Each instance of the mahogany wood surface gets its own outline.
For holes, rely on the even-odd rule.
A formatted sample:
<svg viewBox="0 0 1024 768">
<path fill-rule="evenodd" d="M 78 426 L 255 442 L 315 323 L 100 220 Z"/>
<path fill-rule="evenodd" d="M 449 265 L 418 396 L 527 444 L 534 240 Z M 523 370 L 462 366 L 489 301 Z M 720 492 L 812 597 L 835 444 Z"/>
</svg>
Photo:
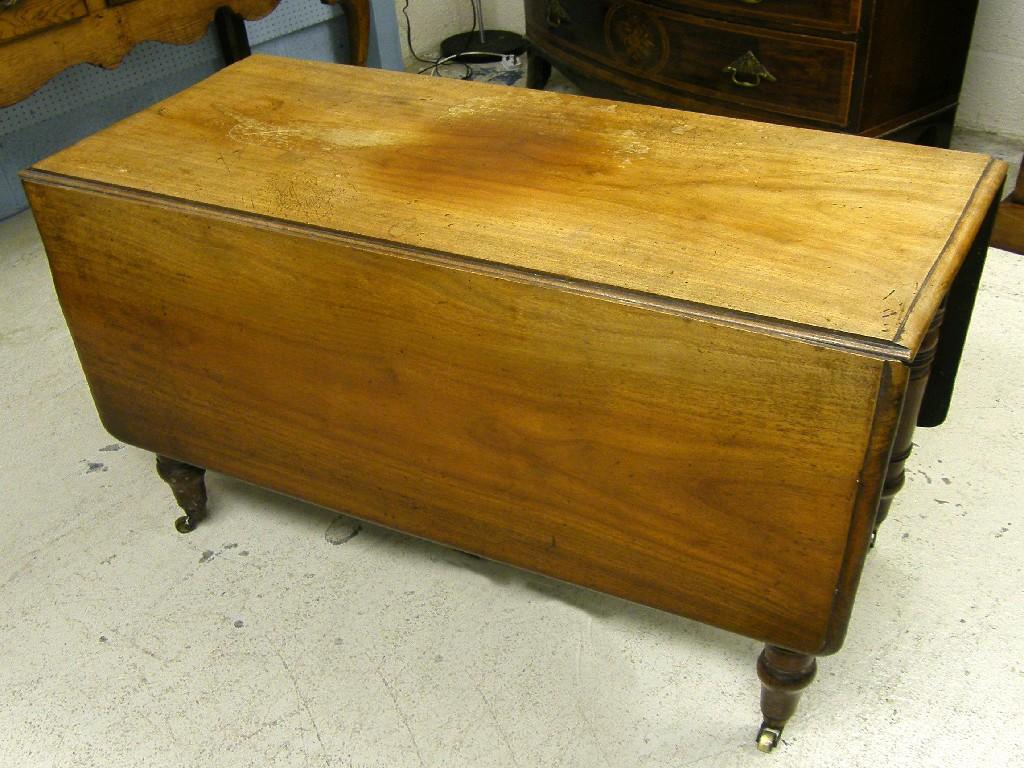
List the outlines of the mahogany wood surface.
<svg viewBox="0 0 1024 768">
<path fill-rule="evenodd" d="M 946 403 L 930 404 L 922 375 L 933 352 L 945 395 L 951 390 L 1005 165 L 986 157 L 577 97 L 255 56 L 46 160 L 23 174 L 63 309 L 102 422 L 115 438 L 157 453 L 159 470 L 185 511 L 178 530 L 189 530 L 205 512 L 204 470 L 209 468 L 392 528 L 748 635 L 768 644 L 758 663 L 764 718 L 758 746 L 772 749 L 816 667 L 814 657 L 836 651 L 843 642 L 887 474 L 894 485 L 922 396 L 931 420 Z M 943 302 L 958 320 L 950 343 L 934 345 Z"/>
<path fill-rule="evenodd" d="M 367 61 L 369 46 L 371 19 L 370 0 L 321 0 L 324 4 L 341 5 L 344 11 L 347 26 L 350 57 L 350 64 L 363 67 Z"/>
<path fill-rule="evenodd" d="M 28 189 L 52 261 L 55 283 L 104 424 L 118 439 L 466 550 L 812 653 L 825 646 L 862 466 L 879 457 L 867 455 L 882 375 L 893 363 L 571 292 L 539 282 L 423 260 L 417 254 L 235 216 L 218 210 L 36 178 Z"/>
<path fill-rule="evenodd" d="M 987 200 L 1005 177 L 1005 164 L 987 157 L 655 108 L 465 82 L 436 83 L 413 75 L 255 56 L 34 166 L 40 170 L 445 254 L 500 268 L 539 273 L 581 291 L 628 293 L 629 299 L 681 313 L 909 361 L 983 220 Z M 494 169 L 501 168 L 502 184 L 494 184 Z"/>
<path fill-rule="evenodd" d="M 907 388 L 883 488 L 874 525 L 876 531 L 886 518 L 894 499 L 905 483 L 905 466 L 913 448 L 913 436 L 937 349 L 945 308 L 941 305 L 934 315 L 925 339 L 909 367 Z"/>
<path fill-rule="evenodd" d="M 29 34 L 37 30 L 51 27 L 88 14 L 89 8 L 84 0 L 18 0 L 12 5 L 4 4 L 0 6 L 0 42 Z"/>
<path fill-rule="evenodd" d="M 1000 207 L 995 230 L 993 234 L 992 244 L 996 247 L 1024 255 L 1024 202 L 1017 202 L 1008 198 Z"/>
<path fill-rule="evenodd" d="M 272 12 L 280 0 L 129 0 L 117 3 L 104 0 L 20 0 L 10 7 L 0 7 L 0 107 L 7 106 L 28 96 L 60 72 L 74 64 L 89 63 L 108 68 L 116 68 L 133 47 L 144 40 L 186 45 L 197 40 L 206 32 L 219 8 L 227 9 L 245 19 L 254 20 Z M 369 0 L 330 0 L 330 4 L 341 4 L 345 11 L 353 64 L 365 65 L 369 36 Z"/>
<path fill-rule="evenodd" d="M 159 476 L 170 486 L 176 501 L 185 514 L 174 523 L 179 532 L 190 532 L 207 514 L 207 495 L 205 485 L 205 469 L 197 467 L 163 456 L 157 455 L 156 465 Z"/>
<path fill-rule="evenodd" d="M 766 644 L 757 661 L 757 672 L 762 684 L 761 705 L 763 720 L 758 739 L 759 750 L 770 752 L 778 743 L 782 730 L 795 711 L 802 692 L 815 679 L 817 668 L 816 661 L 813 657 Z"/>
<path fill-rule="evenodd" d="M 259 58 L 239 65 L 46 161 L 24 175 L 59 297 L 101 418 L 114 437 L 160 454 L 159 467 L 185 511 L 184 531 L 205 511 L 201 468 L 211 468 L 397 529 L 762 639 L 763 747 L 772 747 L 814 670 L 813 655 L 833 652 L 842 644 L 903 407 L 903 443 L 923 386 L 904 403 L 910 372 L 924 369 L 934 346 L 939 307 L 964 260 L 982 246 L 1003 167 L 974 156 L 580 99 Z M 743 202 L 760 183 L 775 200 L 801 210 L 803 222 L 754 226 L 741 204 L 714 234 L 700 225 L 726 192 Z M 480 194 L 485 158 L 511 157 L 509 179 L 563 217 L 509 219 L 510 196 Z M 826 279 L 803 263 L 831 225 L 865 245 L 868 228 L 889 250 L 855 252 L 836 239 Z M 754 175 L 718 177 L 723 144 L 738 163 L 763 162 Z M 776 291 L 736 292 L 743 270 L 759 266 Z M 881 299 L 867 281 L 893 262 L 903 267 Z M 641 208 L 636 190 L 668 184 L 677 194 Z M 251 108 L 236 95 L 254 82 L 268 89 Z M 494 124 L 514 114 L 520 118 L 515 143 Z M 766 246 L 761 266 L 751 256 L 754 241 Z M 528 179 L 558 158 L 558 172 Z M 571 146 L 557 127 L 573 125 Z M 853 166 L 843 149 L 860 149 Z"/>
<path fill-rule="evenodd" d="M 1020 254 L 1024 254 L 1024 173 L 1018 172 L 1015 188 L 1009 197 L 1003 201 L 999 208 L 992 237 L 992 244 L 997 247 Z"/>
<path fill-rule="evenodd" d="M 859 129 L 866 131 L 877 125 L 897 125 L 908 120 L 909 112 L 925 107 L 955 106 L 959 98 L 978 0 L 947 0 L 937 3 L 932 0 L 875 0 L 869 28 L 865 37 L 867 52 L 863 67 L 864 78 Z"/>
<path fill-rule="evenodd" d="M 697 96 L 725 98 L 731 103 L 843 126 L 848 122 L 856 48 L 853 43 L 752 27 L 659 8 L 646 9 L 641 15 L 629 6 L 610 10 L 601 3 L 582 4 L 573 14 L 573 23 L 560 25 L 546 32 L 565 50 L 586 57 L 593 39 L 600 39 L 616 69 L 635 78 L 669 88 L 684 84 L 687 91 Z M 785 86 L 768 83 L 755 87 L 738 87 L 722 69 L 751 49 L 757 49 L 760 58 L 771 61 L 771 75 Z"/>
<path fill-rule="evenodd" d="M 773 0 L 756 3 L 745 0 L 664 0 L 665 5 L 682 10 L 709 13 L 719 17 L 745 22 L 761 21 L 785 28 L 793 28 L 851 33 L 858 30 L 862 4 L 861 0 Z"/>
<path fill-rule="evenodd" d="M 534 55 L 552 62 L 588 94 L 797 125 L 813 126 L 867 135 L 888 135 L 901 140 L 947 146 L 962 80 L 978 0 L 764 0 L 525 0 L 527 34 Z M 754 85 L 735 82 L 725 68 L 747 52 L 775 78 Z"/>
</svg>

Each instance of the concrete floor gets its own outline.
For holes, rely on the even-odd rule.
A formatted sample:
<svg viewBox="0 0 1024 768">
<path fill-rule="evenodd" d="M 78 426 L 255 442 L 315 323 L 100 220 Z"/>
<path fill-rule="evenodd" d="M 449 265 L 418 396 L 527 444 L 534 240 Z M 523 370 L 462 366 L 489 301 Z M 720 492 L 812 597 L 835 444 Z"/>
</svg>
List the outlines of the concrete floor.
<svg viewBox="0 0 1024 768">
<path fill-rule="evenodd" d="M 705 766 L 1024 766 L 1024 636 L 1022 487 L 1024 259 L 992 251 L 951 416 L 942 428 L 920 431 L 908 483 L 869 558 L 845 649 L 826 660 L 774 756 L 757 754 L 752 740 L 759 721 L 755 642 L 665 614 L 466 556 L 215 475 L 209 477 L 212 517 L 187 537 L 174 532 L 175 505 L 145 452 L 113 442 L 98 422 L 50 283 L 47 266 L 32 220 L 25 213 L 0 224 L 0 523 L 0 767 L 97 766 L 330 766 L 334 768 L 662 767 Z"/>
</svg>

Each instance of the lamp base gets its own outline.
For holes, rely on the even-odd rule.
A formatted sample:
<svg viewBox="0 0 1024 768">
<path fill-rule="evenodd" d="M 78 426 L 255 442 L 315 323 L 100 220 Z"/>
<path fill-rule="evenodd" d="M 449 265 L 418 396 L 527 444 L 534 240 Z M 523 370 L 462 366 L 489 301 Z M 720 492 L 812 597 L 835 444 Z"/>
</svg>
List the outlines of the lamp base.
<svg viewBox="0 0 1024 768">
<path fill-rule="evenodd" d="M 460 60 L 471 62 L 481 62 L 490 60 L 492 56 L 521 55 L 527 50 L 527 43 L 524 37 L 514 32 L 502 30 L 484 30 L 485 42 L 480 41 L 479 32 L 475 31 L 457 34 L 447 38 L 441 43 L 441 57 L 458 55 L 468 51 L 472 53 L 460 56 Z M 474 56 L 473 53 L 485 53 L 490 56 Z"/>
</svg>

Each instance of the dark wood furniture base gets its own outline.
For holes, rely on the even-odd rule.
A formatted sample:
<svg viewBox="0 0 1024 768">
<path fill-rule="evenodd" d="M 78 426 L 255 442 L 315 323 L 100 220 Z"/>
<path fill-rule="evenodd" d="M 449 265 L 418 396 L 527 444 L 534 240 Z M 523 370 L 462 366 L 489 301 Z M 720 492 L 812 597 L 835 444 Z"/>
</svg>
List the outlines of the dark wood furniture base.
<svg viewBox="0 0 1024 768">
<path fill-rule="evenodd" d="M 1022 166 L 1018 174 L 1014 190 L 1008 198 L 1000 205 L 996 220 L 991 243 L 994 247 L 1020 254 L 1024 254 L 1024 159 L 1022 159 Z"/>
<path fill-rule="evenodd" d="M 175 526 L 179 533 L 190 533 L 207 514 L 207 496 L 205 484 L 205 469 L 159 455 L 155 458 L 158 475 L 170 486 L 176 501 L 185 514 L 176 519 Z"/>
<path fill-rule="evenodd" d="M 531 87 L 541 88 L 552 64 L 588 95 L 667 106 L 696 111 L 887 138 L 947 148 L 959 95 L 978 0 L 787 0 L 780 2 L 702 0 L 524 0 L 527 36 L 533 52 L 528 80 Z"/>
<path fill-rule="evenodd" d="M 777 746 L 786 724 L 795 712 L 801 693 L 814 679 L 817 669 L 815 657 L 766 644 L 757 661 L 757 672 L 762 684 L 761 705 L 763 720 L 756 739 L 758 749 L 763 752 L 769 752 Z"/>
</svg>

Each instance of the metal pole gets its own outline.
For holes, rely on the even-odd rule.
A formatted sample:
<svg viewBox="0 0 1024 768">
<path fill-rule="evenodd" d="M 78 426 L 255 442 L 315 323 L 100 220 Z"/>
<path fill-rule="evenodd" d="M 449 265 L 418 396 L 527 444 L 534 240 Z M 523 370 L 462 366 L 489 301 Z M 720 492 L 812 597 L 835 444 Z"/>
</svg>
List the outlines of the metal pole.
<svg viewBox="0 0 1024 768">
<path fill-rule="evenodd" d="M 486 43 L 484 18 L 481 0 L 472 0 L 474 5 L 478 21 L 480 43 L 484 44 Z"/>
</svg>

